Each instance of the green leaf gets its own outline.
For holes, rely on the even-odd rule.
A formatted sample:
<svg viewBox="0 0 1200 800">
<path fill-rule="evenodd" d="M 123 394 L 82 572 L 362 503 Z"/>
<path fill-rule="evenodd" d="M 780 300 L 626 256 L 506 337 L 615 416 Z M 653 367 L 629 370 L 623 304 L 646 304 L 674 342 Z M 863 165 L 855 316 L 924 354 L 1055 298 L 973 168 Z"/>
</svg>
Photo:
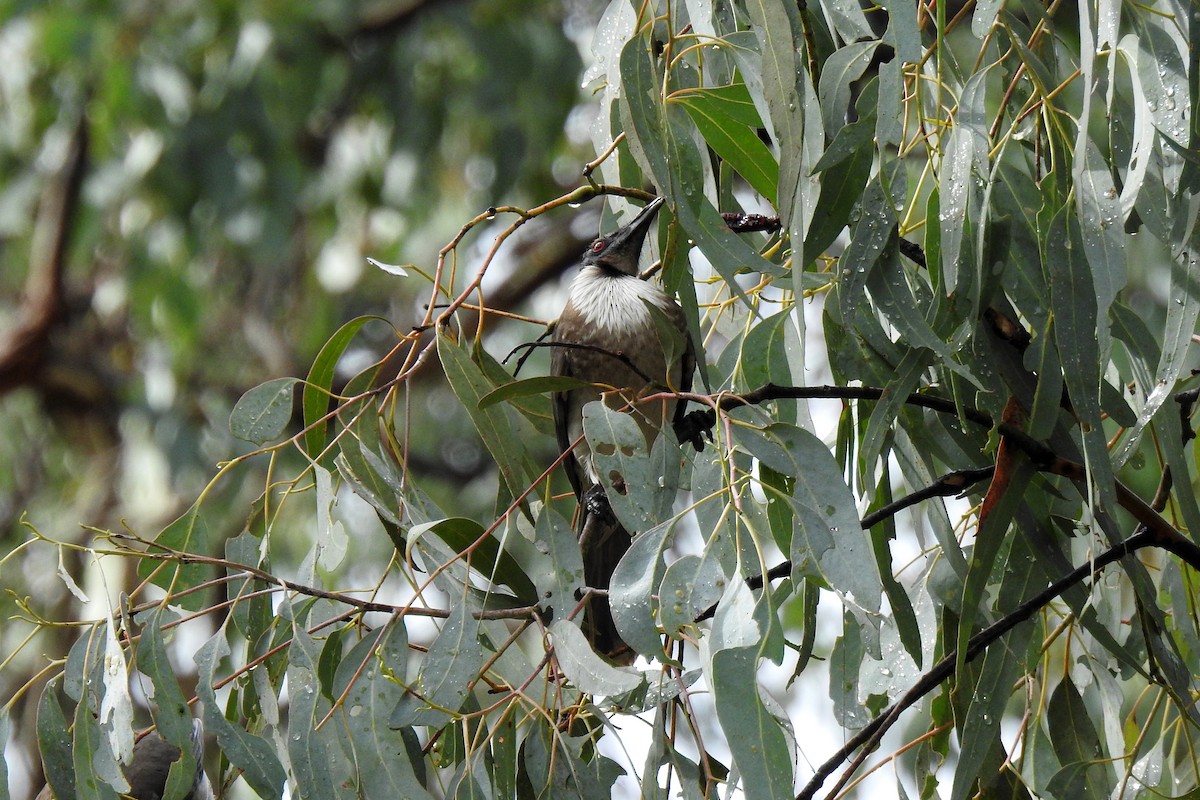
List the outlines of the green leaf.
<svg viewBox="0 0 1200 800">
<path fill-rule="evenodd" d="M 643 531 L 672 516 L 672 506 L 679 484 L 681 452 L 670 431 L 665 429 L 656 438 L 653 453 L 648 452 L 645 434 L 632 414 L 615 411 L 600 401 L 592 401 L 585 405 L 583 412 L 583 427 L 591 452 L 591 458 L 602 479 L 601 483 L 617 518 L 631 531 Z"/>
<path fill-rule="evenodd" d="M 838 262 L 842 270 L 836 282 L 838 304 L 845 325 L 849 328 L 856 328 L 858 314 L 866 309 L 862 298 L 869 276 L 893 239 L 897 223 L 893 209 L 880 181 L 876 178 L 868 183 L 860 201 L 861 212 L 851 231 L 850 241 Z"/>
<path fill-rule="evenodd" d="M 640 299 L 648 313 L 654 328 L 656 337 L 664 355 L 664 365 L 671 365 L 679 363 L 687 351 L 688 333 L 679 329 L 675 324 L 659 306 L 645 298 Z M 678 385 L 673 387 L 663 387 L 678 389 Z M 684 377 L 691 379 L 690 375 Z"/>
<path fill-rule="evenodd" d="M 478 402 L 478 407 L 482 410 L 501 402 L 529 396 L 571 391 L 582 388 L 590 388 L 593 383 L 568 376 L 548 375 L 513 381 L 500 386 L 483 395 Z"/>
<path fill-rule="evenodd" d="M 1187 52 L 1195 65 L 1194 40 L 1184 44 L 1177 30 L 1178 20 L 1160 22 L 1151 15 L 1137 15 L 1141 35 L 1136 38 L 1138 48 L 1137 69 L 1145 94 L 1147 107 L 1153 118 L 1155 128 L 1165 138 L 1181 143 L 1190 141 L 1194 149 L 1197 143 L 1188 123 L 1189 95 L 1192 103 L 1196 102 L 1195 88 L 1189 91 L 1189 83 L 1194 87 L 1195 75 L 1184 62 L 1182 53 Z"/>
<path fill-rule="evenodd" d="M 989 764 L 990 751 L 997 748 L 1005 708 L 1009 700 L 1013 685 L 1021 671 L 1022 665 L 1018 655 L 1024 651 L 1024 645 L 1028 640 L 1028 625 L 1023 629 L 1025 634 L 988 650 L 981 662 L 958 680 L 959 693 L 967 704 L 966 719 L 961 722 L 960 745 L 962 758 L 953 778 L 952 799 L 971 797 L 976 777 L 990 778 L 981 772 L 981 768 Z M 1033 569 L 1016 570 L 1027 578 L 1035 574 Z"/>
<path fill-rule="evenodd" d="M 808 195 L 814 193 L 815 185 L 809 177 L 807 165 L 816 158 L 823 144 L 820 127 L 814 115 L 820 112 L 802 58 L 808 48 L 804 41 L 800 13 L 795 5 L 764 0 L 751 0 L 745 4 L 761 53 L 756 76 L 753 71 L 752 59 L 737 52 L 742 71 L 760 82 L 763 99 L 766 103 L 772 137 L 779 151 L 778 208 L 781 220 L 795 240 L 800 240 L 811 216 L 811 209 L 806 207 Z"/>
<path fill-rule="evenodd" d="M 790 310 L 785 310 L 764 319 L 753 326 L 747 334 L 739 353 L 739 363 L 742 386 L 757 387 L 772 383 L 780 385 L 793 385 L 791 363 L 789 357 L 787 327 L 795 324 Z"/>
<path fill-rule="evenodd" d="M 143 558 L 138 565 L 138 575 L 144 579 L 149 577 L 155 585 L 173 594 L 173 602 L 190 611 L 196 611 L 205 606 L 206 598 L 202 592 L 184 592 L 197 586 L 211 577 L 212 568 L 205 564 L 185 561 L 172 566 L 172 562 L 159 559 Z M 206 512 L 201 508 L 205 498 L 201 497 L 181 516 L 162 530 L 154 540 L 156 544 L 172 552 L 208 555 L 212 540 Z M 155 547 L 149 552 L 162 552 Z"/>
<path fill-rule="evenodd" d="M 6 757 L 0 757 L 0 800 L 10 800 L 8 785 L 9 777 L 7 759 Z M 0 741 L 9 742 L 11 726 L 10 713 L 7 707 L 0 709 Z"/>
<path fill-rule="evenodd" d="M 704 162 L 691 134 L 694 127 L 685 111 L 674 104 L 664 107 L 655 66 L 644 39 L 635 37 L 623 49 L 621 59 L 621 73 L 626 90 L 622 92 L 620 107 L 626 134 L 635 153 L 644 159 L 643 169 L 649 172 L 660 189 L 671 198 L 673 211 L 688 237 L 698 246 L 731 289 L 749 304 L 734 277 L 739 270 L 748 269 L 772 275 L 782 274 L 780 268 L 765 259 L 752 247 L 728 229 L 706 196 L 703 183 Z"/>
<path fill-rule="evenodd" d="M 549 394 L 537 392 L 515 395 L 507 398 L 508 403 L 520 413 L 534 429 L 548 436 L 555 436 L 556 432 L 551 405 L 552 400 Z M 472 358 L 490 384 L 497 387 L 502 387 L 513 382 L 513 377 L 485 348 L 477 347 L 472 351 Z M 548 376 L 554 378 L 564 376 Z"/>
<path fill-rule="evenodd" d="M 804 255 L 806 263 L 799 266 L 806 267 L 827 250 L 851 221 L 851 212 L 863 196 L 863 190 L 870 175 L 873 159 L 872 149 L 865 146 L 831 167 L 822 176 L 820 192 L 812 222 L 804 241 Z"/>
<path fill-rule="evenodd" d="M 114 783 L 124 791 L 128 789 L 128 784 L 121 773 L 115 756 L 110 747 L 99 722 L 92 710 L 93 704 L 97 699 L 93 697 L 89 702 L 81 702 L 75 707 L 72 743 L 72 757 L 76 800 L 117 800 L 117 792 L 113 787 Z"/>
<path fill-rule="evenodd" d="M 662 557 L 664 550 L 672 543 L 674 523 L 668 522 L 639 534 L 614 571 L 610 583 L 609 596 L 613 617 L 617 628 L 625 642 L 638 653 L 664 661 L 671 661 L 663 649 L 661 637 L 655 619 L 657 589 L 665 568 Z"/>
<path fill-rule="evenodd" d="M 230 415 L 229 426 L 231 433 L 239 439 L 260 445 L 277 438 L 283 433 L 291 419 L 296 385 L 300 381 L 293 377 L 284 377 L 265 382 L 247 391 L 239 400 Z"/>
<path fill-rule="evenodd" d="M 854 731 L 861 728 L 871 719 L 869 711 L 864 704 L 859 687 L 859 682 L 866 656 L 861 636 L 862 628 L 851 614 L 845 613 L 843 617 L 842 635 L 835 642 L 829 656 L 830 667 L 829 676 L 829 694 L 834 706 L 834 717 L 843 728 Z"/>
<path fill-rule="evenodd" d="M 736 124 L 753 129 L 761 128 L 764 124 L 756 108 L 745 83 L 733 83 L 711 87 L 692 87 L 680 90 L 669 96 L 668 101 L 694 105 L 706 109 L 706 114 L 720 117 Z"/>
<path fill-rule="evenodd" d="M 149 677 L 154 688 L 155 721 L 158 733 L 168 742 L 180 749 L 180 759 L 172 763 L 163 800 L 182 800 L 191 790 L 199 766 L 193 742 L 193 720 L 186 700 L 180 688 L 179 680 L 173 671 L 162 635 L 161 626 L 165 606 L 157 606 L 144 625 L 137 644 L 136 661 L 138 670 Z"/>
<path fill-rule="evenodd" d="M 879 309 L 902 335 L 902 340 L 911 347 L 924 347 L 935 353 L 944 367 L 981 388 L 981 382 L 973 375 L 969 366 L 960 363 L 960 354 L 970 329 L 964 325 L 955 325 L 949 314 L 948 303 L 942 295 L 931 296 L 924 285 L 918 284 L 920 292 L 915 291 L 895 249 L 890 246 L 867 275 L 867 286 Z M 912 281 L 922 281 L 919 276 Z"/>
<path fill-rule="evenodd" d="M 706 548 L 705 557 L 690 554 L 680 557 L 668 566 L 659 588 L 661 622 L 668 634 L 679 638 L 684 629 L 693 629 L 696 617 L 719 600 L 723 592 L 728 576 L 717 558 Z"/>
<path fill-rule="evenodd" d="M 643 785 L 642 796 L 646 800 L 681 796 L 685 800 L 702 800 L 709 788 L 697 765 L 679 753 L 668 738 L 669 725 L 664 720 L 665 706 L 659 706 L 656 710 L 653 724 L 651 728 L 653 738 L 643 765 L 643 775 L 659 775 L 662 767 L 667 766 L 673 779 L 673 785 L 680 794 L 673 794 L 667 790 L 670 786 L 660 789 L 656 782 L 653 787 Z M 651 789 L 659 789 L 652 793 Z"/>
<path fill-rule="evenodd" d="M 759 464 L 759 479 L 762 483 L 767 497 L 767 517 L 773 540 L 782 552 L 790 549 L 794 519 L 791 504 L 778 498 L 792 495 L 794 480 L 791 476 L 777 472 L 764 462 Z"/>
<path fill-rule="evenodd" d="M 1052 318 L 1047 317 L 1044 328 L 1032 342 L 1023 357 L 1023 366 L 1038 377 L 1026 429 L 1029 435 L 1042 440 L 1050 435 L 1058 421 L 1061 408 L 1063 383 L 1062 370 L 1052 334 Z"/>
<path fill-rule="evenodd" d="M 592 736 L 566 736 L 552 729 L 540 718 L 526 737 L 523 748 L 523 757 L 525 770 L 535 797 L 550 800 L 574 800 L 611 800 L 613 783 L 623 772 L 622 768 L 610 759 L 596 753 Z"/>
<path fill-rule="evenodd" d="M 323 693 L 318 678 L 319 645 L 307 632 L 304 625 L 293 618 L 291 628 L 292 636 L 287 673 L 289 705 L 287 729 L 288 753 L 297 792 L 304 800 L 330 800 L 353 797 L 351 782 L 348 777 L 349 768 L 339 742 L 341 733 L 335 725 L 325 725 L 319 730 L 315 727 L 329 712 L 330 704 Z M 290 616 L 290 609 L 282 612 Z"/>
<path fill-rule="evenodd" d="M 896 48 L 896 57 L 899 62 L 915 63 L 921 59 L 923 53 L 921 36 L 918 26 L 916 7 L 902 0 L 885 0 L 882 4 L 888 11 L 889 28 L 884 40 Z"/>
<path fill-rule="evenodd" d="M 1128 433 L 1113 462 L 1118 468 L 1127 462 L 1139 445 L 1144 429 L 1168 398 L 1175 395 L 1179 381 L 1194 347 L 1192 338 L 1200 318 L 1200 276 L 1182 257 L 1170 259 L 1171 280 L 1168 292 L 1171 302 L 1166 303 L 1166 316 L 1161 340 L 1162 350 L 1151 389 L 1138 416 L 1136 426 Z"/>
<path fill-rule="evenodd" d="M 40 698 L 36 720 L 37 742 L 48 783 L 56 800 L 75 800 L 75 775 L 72 757 L 72 738 L 68 728 L 68 723 L 58 697 L 58 691 L 53 681 L 47 683 Z"/>
<path fill-rule="evenodd" d="M 813 174 L 823 173 L 864 152 L 870 154 L 875 132 L 875 121 L 871 116 L 842 127 L 812 169 Z M 833 180 L 837 176 L 828 176 Z"/>
<path fill-rule="evenodd" d="M 281 797 L 286 780 L 286 775 L 271 745 L 264 738 L 252 734 L 226 720 L 221 711 L 222 706 L 213 687 L 216 680 L 216 665 L 230 653 L 224 630 L 219 630 L 196 652 L 195 661 L 198 670 L 196 692 L 203 704 L 205 728 L 216 740 L 221 753 L 233 766 L 242 770 L 242 774 L 253 791 L 261 798 L 276 800 Z"/>
<path fill-rule="evenodd" d="M 393 710 L 390 723 L 393 728 L 414 725 L 442 725 L 454 718 L 469 698 L 469 687 L 476 681 L 488 655 L 484 642 L 480 636 L 480 623 L 470 612 L 465 602 L 458 602 L 437 637 L 430 646 L 415 682 Z"/>
<path fill-rule="evenodd" d="M 778 168 L 773 155 L 759 137 L 756 128 L 761 124 L 743 84 L 715 89 L 690 89 L 672 95 L 668 101 L 683 105 L 708 145 L 773 206 L 776 202 Z M 740 96 L 731 100 L 726 90 L 737 88 L 741 89 Z M 738 119 L 738 115 L 751 117 L 753 121 L 749 124 Z"/>
<path fill-rule="evenodd" d="M 983 182 L 977 177 L 986 172 L 985 162 L 988 149 L 986 109 L 986 82 L 991 67 L 984 67 L 969 78 L 961 93 L 956 124 L 950 131 L 942 166 L 943 176 L 940 192 L 941 206 L 938 221 L 942 245 L 943 293 L 948 295 L 960 287 L 960 267 L 967 263 L 966 253 L 971 253 L 970 242 L 964 243 L 964 238 L 974 229 L 985 224 L 983 198 Z M 962 281 L 969 285 L 976 285 L 978 281 L 963 277 Z"/>
<path fill-rule="evenodd" d="M 399 511 L 406 498 L 405 487 L 400 474 L 390 455 L 381 455 L 359 440 L 356 446 L 348 442 L 343 444 L 335 463 L 339 473 L 355 493 L 371 504 L 390 533 L 400 525 Z M 403 550 L 404 544 L 402 540 L 395 542 L 397 549 Z M 373 424 L 376 417 L 370 416 Z"/>
<path fill-rule="evenodd" d="M 518 734 L 515 722 L 516 712 L 511 710 L 492 723 L 491 728 L 491 745 L 495 792 L 497 798 L 518 798 Z"/>
<path fill-rule="evenodd" d="M 260 593 L 269 588 L 265 581 L 247 577 L 242 580 L 229 582 L 228 597 L 237 601 L 231 610 L 230 618 L 240 634 L 248 641 L 257 642 L 270 628 L 275 618 L 270 595 Z M 226 542 L 226 559 L 235 564 L 267 569 L 270 565 L 263 559 L 263 539 L 245 530 Z"/>
<path fill-rule="evenodd" d="M 500 542 L 491 534 L 479 541 L 484 531 L 483 527 L 474 520 L 463 518 L 449 518 L 412 527 L 408 535 L 413 539 L 429 532 L 439 537 L 455 552 L 461 553 L 474 544 L 469 561 L 472 569 L 492 581 L 508 585 L 520 600 L 531 603 L 537 595 L 534 585 L 515 558 L 508 552 L 501 549 Z"/>
<path fill-rule="evenodd" d="M 94 676 L 92 674 L 96 669 L 96 664 L 101 663 L 103 659 L 105 639 L 99 627 L 105 623 L 100 622 L 81 629 L 78 638 L 69 651 L 63 677 L 63 690 L 68 697 L 77 702 L 83 701 Z"/>
<path fill-rule="evenodd" d="M 879 612 L 882 586 L 868 536 L 862 529 L 854 499 L 842 476 L 841 469 L 825 445 L 811 433 L 790 425 L 774 424 L 761 431 L 735 428 L 735 437 L 739 445 L 776 471 L 796 478 L 792 496 L 786 499 L 793 505 L 797 526 L 791 545 L 792 577 L 797 583 L 807 575 L 819 575 L 862 620 Z"/>
<path fill-rule="evenodd" d="M 756 603 L 744 581 L 731 581 L 712 624 L 714 630 L 709 680 L 717 713 L 736 766 L 742 777 L 742 786 L 749 800 L 780 800 L 793 797 L 792 758 L 780 722 L 769 712 L 760 696 L 757 671 L 759 654 L 766 634 L 760 615 L 766 602 L 765 595 Z"/>
<path fill-rule="evenodd" d="M 842 39 L 851 42 L 862 39 L 870 39 L 874 37 L 874 33 L 866 18 L 863 7 L 855 0 L 829 0 L 821 7 L 827 15 L 834 30 Z"/>
<path fill-rule="evenodd" d="M 553 619 L 564 619 L 576 608 L 584 583 L 584 566 L 576 532 L 563 516 L 550 506 L 541 512 L 536 524 L 535 541 L 521 559 L 528 567 L 536 588 L 536 594 L 529 595 L 551 614 Z M 512 538 L 519 540 L 524 538 L 518 535 Z"/>
<path fill-rule="evenodd" d="M 615 667 L 598 655 L 575 622 L 564 619 L 557 619 L 550 625 L 550 634 L 557 662 L 566 677 L 581 691 L 589 695 L 609 697 L 632 691 L 643 685 L 644 679 L 641 673 L 631 668 Z"/>
<path fill-rule="evenodd" d="M 306 380 L 302 397 L 304 424 L 307 431 L 304 440 L 306 452 L 311 459 L 319 459 L 327 443 L 327 424 L 319 421 L 329 413 L 330 401 L 337 363 L 357 333 L 364 325 L 373 320 L 385 320 L 380 316 L 369 315 L 356 318 L 344 324 L 325 344 L 316 357 Z"/>
<path fill-rule="evenodd" d="M 1086 466 L 1104 508 L 1117 508 L 1115 484 L 1098 398 L 1102 372 L 1097 334 L 1097 295 L 1082 245 L 1079 223 L 1069 202 L 1056 212 L 1047 237 L 1045 263 L 1054 314 L 1054 339 L 1059 351 L 1065 380 L 1074 411 L 1080 422 Z"/>
<path fill-rule="evenodd" d="M 1105 757 L 1101 742 L 1086 705 L 1072 681 L 1065 677 L 1055 689 L 1051 697 L 1046 716 L 1053 750 L 1064 768 L 1051 779 L 1050 786 L 1054 786 L 1058 797 L 1063 790 L 1080 797 L 1105 797 L 1109 795 L 1105 770 L 1101 762 Z"/>
<path fill-rule="evenodd" d="M 936 358 L 934 352 L 923 348 L 914 348 L 905 352 L 899 362 L 892 367 L 892 372 L 886 379 L 887 393 L 872 407 L 865 432 L 861 437 L 858 447 L 858 472 L 867 487 L 873 486 L 874 466 L 877 460 L 887 456 L 886 449 L 894 438 L 894 428 L 898 419 L 913 412 L 907 406 L 907 398 L 920 388 Z M 860 326 L 870 326 L 878 333 L 879 329 L 873 316 L 861 316 L 859 322 Z"/>
<path fill-rule="evenodd" d="M 880 42 L 874 38 L 859 42 L 852 42 L 833 53 L 826 61 L 821 71 L 819 84 L 823 121 L 826 134 L 832 139 L 845 125 L 845 112 L 850 106 L 851 84 L 862 76 Z"/>
<path fill-rule="evenodd" d="M 462 347 L 456 343 L 444 328 L 438 328 L 437 349 L 447 381 L 462 404 L 496 463 L 506 487 L 513 497 L 521 496 L 542 470 L 531 463 L 529 448 L 523 445 L 525 439 L 515 417 L 507 413 L 505 408 L 492 405 L 481 407 L 481 399 L 496 388 Z"/>
</svg>

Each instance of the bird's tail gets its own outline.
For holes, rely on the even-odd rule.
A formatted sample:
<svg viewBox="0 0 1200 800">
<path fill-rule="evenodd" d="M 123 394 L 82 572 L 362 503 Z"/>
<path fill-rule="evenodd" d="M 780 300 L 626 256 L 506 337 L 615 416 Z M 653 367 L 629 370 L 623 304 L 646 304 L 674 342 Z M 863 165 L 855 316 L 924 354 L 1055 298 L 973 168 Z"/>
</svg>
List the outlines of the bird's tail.
<svg viewBox="0 0 1200 800">
<path fill-rule="evenodd" d="M 607 590 L 614 570 L 631 545 L 631 535 L 620 523 L 601 514 L 589 513 L 581 508 L 582 524 L 580 534 L 585 583 L 588 587 Z M 619 664 L 632 664 L 635 654 L 622 638 L 616 628 L 608 596 L 593 595 L 589 600 L 584 619 L 584 630 L 596 651 Z"/>
</svg>

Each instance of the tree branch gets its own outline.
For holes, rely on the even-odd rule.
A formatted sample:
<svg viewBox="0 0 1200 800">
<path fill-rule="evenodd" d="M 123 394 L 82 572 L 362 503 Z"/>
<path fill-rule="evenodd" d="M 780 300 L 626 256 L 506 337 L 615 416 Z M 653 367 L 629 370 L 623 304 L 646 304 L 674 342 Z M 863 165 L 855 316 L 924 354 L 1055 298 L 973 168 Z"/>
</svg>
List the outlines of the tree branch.
<svg viewBox="0 0 1200 800">
<path fill-rule="evenodd" d="M 18 311 L 16 324 L 0 337 L 0 395 L 32 382 L 44 367 L 51 331 L 63 318 L 64 275 L 66 267 L 66 256 L 88 158 L 88 124 L 85 111 L 81 108 L 78 121 L 70 139 L 64 164 L 42 198 L 31 243 L 30 262 L 22 306 Z"/>
<path fill-rule="evenodd" d="M 820 766 L 814 775 L 797 796 L 797 800 L 810 800 L 826 780 L 856 749 L 863 748 L 859 756 L 850 765 L 829 796 L 834 796 L 879 742 L 884 734 L 897 720 L 902 712 L 915 704 L 956 672 L 957 651 L 953 649 L 915 683 L 898 701 L 877 716 Z M 1037 611 L 1073 586 L 1098 573 L 1107 566 L 1145 547 L 1158 545 L 1153 532 L 1141 530 L 1127 539 L 1110 548 L 1090 563 L 1079 567 L 1022 604 L 992 625 L 970 638 L 963 663 L 971 662 L 995 642 L 1019 624 L 1031 618 Z"/>
<path fill-rule="evenodd" d="M 963 663 L 971 662 L 994 642 L 1070 588 L 1143 547 L 1157 546 L 1175 555 L 1196 570 L 1200 570 L 1200 546 L 1185 537 L 1159 514 L 1171 486 L 1170 475 L 1164 475 L 1152 506 L 1119 481 L 1115 482 L 1118 502 L 1140 525 L 1133 535 L 1109 548 L 1093 561 L 1072 571 L 969 640 Z M 902 713 L 953 674 L 959 656 L 953 650 L 922 676 L 902 698 L 870 722 L 820 767 L 796 799 L 812 798 L 828 776 L 855 751 L 862 747 L 859 757 L 852 762 L 830 796 L 836 794 Z M 1087 479 L 1085 466 L 1058 456 L 1048 445 L 1035 439 L 1013 424 L 994 421 L 987 413 L 933 395 L 912 393 L 905 403 L 960 417 L 995 431 L 1024 453 L 1039 470 L 1081 482 Z M 710 419 L 715 424 L 715 409 L 725 411 L 778 399 L 807 399 L 878 400 L 889 394 L 885 389 L 870 387 L 793 387 L 768 384 L 742 395 L 690 395 L 685 397 L 710 405 Z M 951 472 L 933 484 L 863 518 L 865 528 L 925 498 L 957 493 L 974 481 L 986 479 L 995 467 Z M 767 580 L 790 575 L 791 564 L 785 560 L 763 576 L 749 579 L 752 588 L 761 588 Z M 1178 398 L 1185 419 L 1195 398 L 1185 394 Z M 708 619 L 715 610 L 715 606 L 702 613 L 696 620 Z"/>
</svg>

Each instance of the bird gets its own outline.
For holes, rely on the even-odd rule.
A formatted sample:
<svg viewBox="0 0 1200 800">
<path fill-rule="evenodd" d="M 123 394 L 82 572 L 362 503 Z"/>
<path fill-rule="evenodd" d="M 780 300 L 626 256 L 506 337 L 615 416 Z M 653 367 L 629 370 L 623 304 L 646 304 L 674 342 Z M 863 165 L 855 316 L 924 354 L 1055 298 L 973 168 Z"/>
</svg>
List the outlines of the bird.
<svg viewBox="0 0 1200 800">
<path fill-rule="evenodd" d="M 171 765 L 180 758 L 180 750 L 156 732 L 151 732 L 138 741 L 134 748 L 132 762 L 122 770 L 130 787 L 127 795 L 137 800 L 162 800 L 165 794 L 168 775 Z M 196 771 L 190 788 L 183 800 L 213 800 L 214 792 L 203 767 L 203 728 L 200 720 L 193 720 L 193 730 L 191 740 L 192 752 L 196 759 Z M 34 800 L 54 800 L 52 789 L 47 784 Z"/>
<path fill-rule="evenodd" d="M 681 392 L 690 390 L 696 358 L 683 310 L 669 293 L 639 276 L 638 263 L 643 243 L 665 201 L 660 197 L 647 204 L 629 224 L 593 242 L 584 253 L 564 307 L 555 324 L 552 337 L 551 373 L 587 381 L 591 385 L 555 393 L 552 403 L 556 434 L 565 470 L 580 506 L 576 519 L 587 587 L 607 590 L 612 573 L 631 544 L 633 536 L 612 516 L 600 475 L 583 434 L 583 408 L 587 403 L 603 399 L 612 409 L 630 407 L 650 446 L 668 421 L 678 429 L 684 420 L 684 403 L 671 400 L 633 404 L 639 394 L 652 385 Z M 592 596 L 585 611 L 584 627 L 595 650 L 617 663 L 632 663 L 633 654 L 616 629 L 607 597 Z M 681 347 L 662 342 L 651 305 L 680 333 Z M 670 352 L 677 354 L 667 363 Z"/>
</svg>

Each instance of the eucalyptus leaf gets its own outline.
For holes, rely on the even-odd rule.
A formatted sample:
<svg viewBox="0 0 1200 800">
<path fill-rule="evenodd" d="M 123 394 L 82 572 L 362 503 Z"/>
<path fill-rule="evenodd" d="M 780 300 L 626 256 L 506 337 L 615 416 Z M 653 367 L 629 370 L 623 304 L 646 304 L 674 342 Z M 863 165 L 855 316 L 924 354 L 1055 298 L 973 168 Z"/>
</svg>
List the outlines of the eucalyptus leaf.
<svg viewBox="0 0 1200 800">
<path fill-rule="evenodd" d="M 150 679 L 153 686 L 156 711 L 154 716 L 157 732 L 165 740 L 179 749 L 181 758 L 172 763 L 163 800 L 182 800 L 192 788 L 197 771 L 202 765 L 198 764 L 193 743 L 193 718 L 169 659 L 162 633 L 162 620 L 165 612 L 160 605 L 149 618 L 143 628 L 136 652 L 137 669 Z"/>
<path fill-rule="evenodd" d="M 625 667 L 615 667 L 597 655 L 580 629 L 574 622 L 564 619 L 553 622 L 550 627 L 550 634 L 558 664 L 567 678 L 584 693 L 594 696 L 612 696 L 632 691 L 643 684 L 644 677 L 635 670 Z"/>
<path fill-rule="evenodd" d="M 468 700 L 471 685 L 475 682 L 488 654 L 480 637 L 480 623 L 471 613 L 466 603 L 457 603 L 427 652 L 416 680 L 407 690 L 392 712 L 390 725 L 397 728 L 412 725 L 441 725 L 453 718 Z"/>
<path fill-rule="evenodd" d="M 238 438 L 256 444 L 264 444 L 277 438 L 283 433 L 292 417 L 296 385 L 300 382 L 294 377 L 284 377 L 265 382 L 247 391 L 238 401 L 230 415 L 229 426 L 231 433 Z"/>
<path fill-rule="evenodd" d="M 741 775 L 747 798 L 790 798 L 793 794 L 793 763 L 780 722 L 768 711 L 759 695 L 760 689 L 757 677 L 757 666 L 763 620 L 757 618 L 759 604 L 754 602 L 744 583 L 739 581 L 730 585 L 714 620 L 713 650 L 708 675 L 718 717 L 727 735 L 734 762 Z"/>
<path fill-rule="evenodd" d="M 198 670 L 197 693 L 204 706 L 204 724 L 208 733 L 215 736 L 220 751 L 229 762 L 243 771 L 243 777 L 259 797 L 277 800 L 282 796 L 286 776 L 273 747 L 262 737 L 252 734 L 225 719 L 215 692 L 216 665 L 231 652 L 224 631 L 219 630 L 196 652 L 195 661 Z"/>
<path fill-rule="evenodd" d="M 630 531 L 647 530 L 671 515 L 671 508 L 679 483 L 679 459 L 670 455 L 667 443 L 674 440 L 669 430 L 659 430 L 652 459 L 643 428 L 634 416 L 640 413 L 637 409 L 629 413 L 617 411 L 597 400 L 587 404 L 583 410 L 583 427 L 590 449 L 592 461 L 600 475 L 602 485 L 617 519 Z M 673 452 L 679 452 L 676 444 Z"/>
<path fill-rule="evenodd" d="M 288 754 L 298 793 L 301 797 L 322 800 L 353 796 L 349 791 L 349 766 L 340 746 L 336 728 L 330 725 L 316 727 L 330 712 L 330 702 L 323 696 L 317 675 L 318 644 L 297 620 L 292 620 L 292 636 L 287 674 L 290 704 L 288 718 Z"/>
<path fill-rule="evenodd" d="M 738 434 L 739 444 L 776 471 L 796 478 L 792 496 L 786 499 L 792 504 L 797 526 L 791 545 L 792 575 L 798 581 L 809 575 L 820 575 L 864 621 L 879 612 L 882 587 L 876 563 L 870 552 L 870 543 L 860 524 L 854 499 L 844 481 L 840 468 L 823 443 L 810 433 L 785 424 L 775 424 L 760 432 L 743 431 Z"/>
<path fill-rule="evenodd" d="M 305 382 L 302 398 L 305 429 L 305 448 L 310 458 L 317 459 L 324 453 L 327 441 L 326 425 L 322 420 L 328 415 L 333 389 L 333 379 L 338 362 L 362 327 L 372 320 L 383 319 L 376 316 L 362 316 L 343 324 L 321 349 L 313 363 Z"/>
<path fill-rule="evenodd" d="M 138 566 L 138 575 L 143 578 L 150 578 L 154 584 L 165 590 L 180 593 L 177 601 L 183 608 L 194 611 L 202 607 L 205 601 L 203 593 L 184 591 L 196 587 L 209 577 L 211 568 L 204 564 L 193 560 L 182 560 L 172 567 L 169 561 L 165 566 L 160 559 L 144 558 Z M 155 544 L 171 553 L 192 553 L 208 556 L 212 539 L 207 516 L 213 512 L 203 507 L 203 498 L 196 501 L 186 512 L 162 530 L 155 539 Z"/>
<path fill-rule="evenodd" d="M 668 660 L 655 622 L 657 603 L 654 596 L 664 571 L 663 552 L 671 544 L 674 523 L 664 523 L 638 535 L 612 575 L 609 592 L 609 601 L 615 623 L 623 640 L 638 653 L 661 660 Z"/>
<path fill-rule="evenodd" d="M 50 681 L 43 690 L 38 706 L 36 725 L 38 747 L 48 784 L 56 800 L 75 800 L 75 774 L 72 757 L 72 738 L 68 727 L 68 723 L 58 696 L 58 688 Z"/>
</svg>

